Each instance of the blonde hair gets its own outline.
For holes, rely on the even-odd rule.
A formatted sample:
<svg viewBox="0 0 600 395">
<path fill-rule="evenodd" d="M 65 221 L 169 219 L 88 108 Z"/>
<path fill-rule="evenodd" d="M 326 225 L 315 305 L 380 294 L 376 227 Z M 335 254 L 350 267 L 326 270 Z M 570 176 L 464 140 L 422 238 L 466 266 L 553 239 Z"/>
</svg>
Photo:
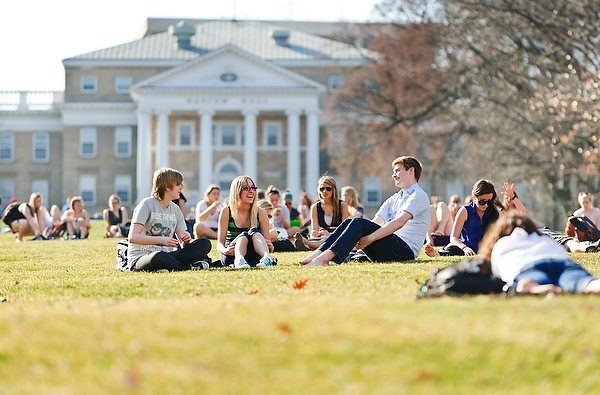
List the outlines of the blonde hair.
<svg viewBox="0 0 600 395">
<path fill-rule="evenodd" d="M 220 191 L 220 187 L 219 186 L 215 184 L 210 184 L 206 189 L 204 195 L 204 199 L 207 203 L 208 202 L 209 196 L 212 191 L 215 190 L 215 189 Z"/>
<path fill-rule="evenodd" d="M 108 202 L 109 208 L 112 202 L 112 200 L 116 199 L 120 205 L 121 201 L 121 200 L 117 195 L 114 194 L 110 195 L 108 199 Z"/>
<path fill-rule="evenodd" d="M 336 182 L 334 178 L 328 175 L 323 175 L 318 181 L 318 186 L 317 190 L 318 196 L 321 201 L 324 201 L 323 195 L 319 189 L 322 185 L 327 184 L 332 188 L 332 201 L 333 213 L 332 218 L 341 218 L 341 208 L 340 197 Z"/>
<path fill-rule="evenodd" d="M 181 185 L 183 182 L 183 175 L 178 171 L 174 169 L 170 168 L 162 168 L 154 171 L 153 181 L 152 196 L 159 200 L 163 200 L 166 189 L 173 187 L 175 185 Z"/>
<path fill-rule="evenodd" d="M 265 210 L 272 209 L 274 208 L 270 201 L 269 201 L 265 199 L 260 199 L 262 200 L 258 200 L 257 205 L 261 208 Z"/>
<path fill-rule="evenodd" d="M 350 203 L 348 203 L 348 208 L 350 216 L 354 216 L 358 210 L 358 196 L 357 192 L 355 188 L 351 186 L 346 186 L 342 188 L 341 193 L 342 197 L 344 194 L 350 198 Z"/>
<path fill-rule="evenodd" d="M 43 201 L 43 197 L 41 193 L 38 193 L 36 192 L 31 194 L 29 200 L 27 204 L 30 208 L 31 212 L 36 213 L 38 213 L 37 212 L 39 208 L 35 206 L 35 200 L 39 198 L 42 198 L 42 203 Z M 40 206 L 41 208 L 41 203 Z"/>
<path fill-rule="evenodd" d="M 249 176 L 245 175 L 241 175 L 233 179 L 231 183 L 229 197 L 229 205 L 232 217 L 238 215 L 240 204 L 240 196 L 242 192 L 242 188 L 249 184 L 252 186 L 257 187 L 253 180 Z M 259 208 L 257 203 L 256 194 L 250 207 L 249 214 L 249 222 L 248 227 L 254 227 L 258 221 Z"/>
<path fill-rule="evenodd" d="M 593 196 L 588 192 L 582 192 L 578 193 L 578 202 L 582 207 L 583 205 L 583 200 L 585 197 L 589 197 L 591 203 L 593 203 Z"/>
<path fill-rule="evenodd" d="M 81 196 L 73 196 L 70 201 L 70 207 L 73 211 L 75 203 L 80 202 L 82 203 L 82 208 L 83 206 L 83 201 Z"/>
</svg>

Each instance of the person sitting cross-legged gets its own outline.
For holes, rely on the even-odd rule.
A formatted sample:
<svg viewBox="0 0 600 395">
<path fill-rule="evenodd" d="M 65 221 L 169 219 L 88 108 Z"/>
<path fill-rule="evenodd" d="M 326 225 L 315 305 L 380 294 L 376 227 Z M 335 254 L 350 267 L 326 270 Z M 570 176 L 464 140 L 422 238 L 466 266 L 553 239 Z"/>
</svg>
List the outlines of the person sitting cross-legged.
<svg viewBox="0 0 600 395">
<path fill-rule="evenodd" d="M 210 239 L 204 238 L 193 240 L 187 228 L 182 210 L 172 200 L 177 199 L 183 187 L 183 176 L 179 171 L 169 168 L 162 168 L 154 172 L 153 181 L 152 196 L 142 199 L 134 209 L 131 222 L 132 223 L 128 237 L 129 241 L 128 256 L 132 271 L 176 271 L 208 269 L 210 260 L 208 254 L 211 249 Z"/>
<path fill-rule="evenodd" d="M 418 184 L 422 169 L 421 163 L 415 158 L 411 156 L 402 156 L 395 159 L 392 163 L 394 184 L 401 190 L 386 200 L 377 212 L 373 220 L 362 218 L 349 218 L 344 221 L 335 229 L 318 249 L 299 262 L 302 265 L 327 265 L 331 262 L 342 263 L 353 248 L 362 249 L 371 261 L 378 262 L 406 261 L 416 259 L 421 248 L 430 223 L 430 208 L 428 195 Z"/>
</svg>

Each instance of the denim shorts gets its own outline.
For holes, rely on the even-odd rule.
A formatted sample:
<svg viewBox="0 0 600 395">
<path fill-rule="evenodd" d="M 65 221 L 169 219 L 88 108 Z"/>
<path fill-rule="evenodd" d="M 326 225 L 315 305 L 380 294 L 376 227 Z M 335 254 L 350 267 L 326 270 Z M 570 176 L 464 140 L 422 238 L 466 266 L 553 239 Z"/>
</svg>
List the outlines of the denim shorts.
<svg viewBox="0 0 600 395">
<path fill-rule="evenodd" d="M 527 266 L 521 270 L 514 280 L 515 285 L 521 280 L 531 280 L 541 285 L 552 284 L 556 285 L 562 288 L 564 292 L 569 292 L 573 293 L 580 292 L 594 279 L 597 279 L 593 276 L 577 263 L 570 259 L 560 260 L 550 259 L 535 262 Z"/>
</svg>

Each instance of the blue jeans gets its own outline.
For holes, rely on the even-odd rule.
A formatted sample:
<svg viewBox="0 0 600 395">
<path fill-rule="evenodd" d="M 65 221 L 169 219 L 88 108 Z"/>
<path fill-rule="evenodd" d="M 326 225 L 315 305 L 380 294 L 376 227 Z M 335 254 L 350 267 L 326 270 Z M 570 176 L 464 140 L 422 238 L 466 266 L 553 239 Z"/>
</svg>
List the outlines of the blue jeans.
<svg viewBox="0 0 600 395">
<path fill-rule="evenodd" d="M 333 261 L 337 263 L 342 263 L 352 250 L 361 237 L 367 236 L 380 229 L 380 226 L 374 222 L 364 218 L 348 218 L 339 225 L 332 234 L 330 234 L 318 249 L 324 251 L 328 249 L 334 252 L 335 256 Z M 377 262 L 384 262 L 414 260 L 414 254 L 408 245 L 401 238 L 394 234 L 391 234 L 372 243 L 363 250 L 372 261 Z"/>
<path fill-rule="evenodd" d="M 559 286 L 565 292 L 579 292 L 591 282 L 595 278 L 578 264 L 574 261 L 570 259 L 562 260 L 557 260 L 549 259 L 536 262 L 527 266 L 515 277 L 514 282 L 515 286 L 521 280 L 531 280 L 541 285 L 552 284 Z"/>
</svg>

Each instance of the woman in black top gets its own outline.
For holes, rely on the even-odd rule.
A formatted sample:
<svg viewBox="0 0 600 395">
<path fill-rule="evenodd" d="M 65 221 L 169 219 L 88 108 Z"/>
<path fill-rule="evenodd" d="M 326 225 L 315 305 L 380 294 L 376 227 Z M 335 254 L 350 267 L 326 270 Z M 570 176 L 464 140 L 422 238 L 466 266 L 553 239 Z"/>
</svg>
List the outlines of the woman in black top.
<svg viewBox="0 0 600 395">
<path fill-rule="evenodd" d="M 115 194 L 109 196 L 108 203 L 109 208 L 103 210 L 103 218 L 106 227 L 105 236 L 108 237 L 127 237 L 129 228 L 128 224 L 129 221 L 127 209 L 123 206 L 121 206 L 121 199 Z"/>
<path fill-rule="evenodd" d="M 340 197 L 336 182 L 334 178 L 326 175 L 320 178 L 318 184 L 318 194 L 319 200 L 311 206 L 311 224 L 312 228 L 311 239 L 305 239 L 300 235 L 296 235 L 296 246 L 298 249 L 300 241 L 307 247 L 314 250 L 319 247 L 322 243 L 335 229 L 344 220 L 349 217 L 348 206 Z"/>
</svg>

